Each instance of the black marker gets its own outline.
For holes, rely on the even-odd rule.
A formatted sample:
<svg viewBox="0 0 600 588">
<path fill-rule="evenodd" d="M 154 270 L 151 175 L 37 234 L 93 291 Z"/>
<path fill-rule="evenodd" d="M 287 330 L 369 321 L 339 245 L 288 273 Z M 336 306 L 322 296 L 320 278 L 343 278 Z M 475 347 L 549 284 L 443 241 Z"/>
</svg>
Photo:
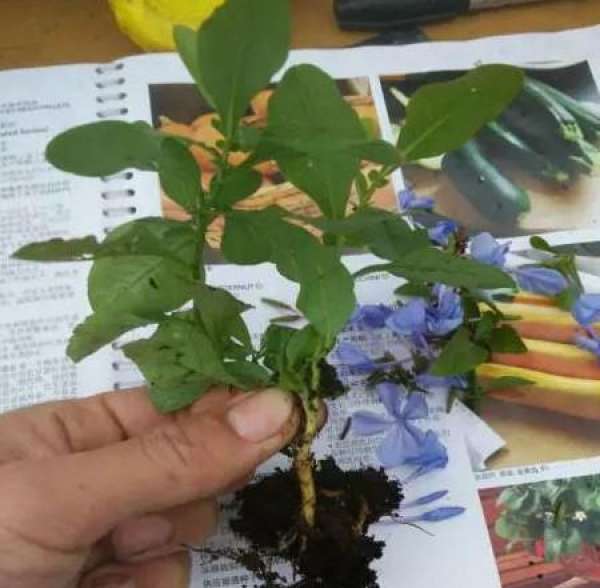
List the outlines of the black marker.
<svg viewBox="0 0 600 588">
<path fill-rule="evenodd" d="M 508 5 L 523 4 L 529 2 L 538 2 L 542 0 L 335 0 L 335 10 L 338 23 L 341 28 L 347 29 L 378 30 L 395 28 L 452 17 L 472 11 Z"/>
</svg>

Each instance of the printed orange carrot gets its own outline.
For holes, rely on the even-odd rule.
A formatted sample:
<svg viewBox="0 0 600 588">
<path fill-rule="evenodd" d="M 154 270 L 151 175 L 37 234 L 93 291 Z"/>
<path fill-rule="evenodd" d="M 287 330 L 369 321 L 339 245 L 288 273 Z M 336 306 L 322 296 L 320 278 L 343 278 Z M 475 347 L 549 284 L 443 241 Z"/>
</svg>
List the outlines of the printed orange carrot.
<svg viewBox="0 0 600 588">
<path fill-rule="evenodd" d="M 576 334 L 582 334 L 584 331 L 570 313 L 554 306 L 514 303 L 497 303 L 497 307 L 507 316 L 514 318 L 509 323 L 521 336 L 525 338 L 564 343 L 573 343 Z M 600 323 L 593 326 L 600 334 Z M 481 310 L 486 310 L 483 305 Z"/>
<path fill-rule="evenodd" d="M 577 378 L 600 380 L 600 363 L 597 357 L 592 353 L 568 344 L 528 339 L 523 339 L 528 351 L 520 354 L 500 353 L 493 353 L 491 363 L 525 368 L 551 374 Z"/>
<path fill-rule="evenodd" d="M 477 373 L 482 382 L 488 381 L 505 376 L 521 378 L 531 381 L 529 385 L 498 389 L 492 389 L 487 393 L 492 397 L 522 405 L 545 409 L 560 413 L 588 419 L 600 420 L 600 381 L 596 380 L 576 378 L 554 375 L 519 367 L 507 366 L 490 363 L 486 363 L 477 368 Z"/>
<path fill-rule="evenodd" d="M 557 306 L 555 299 L 549 297 L 527 292 L 518 292 L 514 297 L 512 301 L 513 303 L 522 304 L 529 304 L 543 306 Z"/>
</svg>

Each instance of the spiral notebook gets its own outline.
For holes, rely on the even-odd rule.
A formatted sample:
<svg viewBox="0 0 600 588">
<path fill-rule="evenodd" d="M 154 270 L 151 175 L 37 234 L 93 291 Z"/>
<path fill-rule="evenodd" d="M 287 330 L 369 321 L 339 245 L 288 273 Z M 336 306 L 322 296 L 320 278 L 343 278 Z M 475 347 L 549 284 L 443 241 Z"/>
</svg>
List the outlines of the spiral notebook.
<svg viewBox="0 0 600 588">
<path fill-rule="evenodd" d="M 119 351 L 120 341 L 75 365 L 64 354 L 70 332 L 89 312 L 86 293 L 87 263 L 37 264 L 13 261 L 8 255 L 25 243 L 57 237 L 74 237 L 92 234 L 101 237 L 123 221 L 150 216 L 180 217 L 181 211 L 161 192 L 155 174 L 131 170 L 109 177 L 95 179 L 75 177 L 55 170 L 44 159 L 44 147 L 54 135 L 72 126 L 100 119 L 142 120 L 165 129 L 201 133 L 211 115 L 209 106 L 199 99 L 183 66 L 173 54 L 159 54 L 127 58 L 111 64 L 89 64 L 0 72 L 0 376 L 0 412 L 51 399 L 79 397 L 114 388 L 126 388 L 143 383 L 140 375 Z M 371 117 L 384 138 L 393 138 L 396 110 L 390 107 L 389 86 L 397 81 L 423 72 L 462 71 L 480 63 L 505 62 L 556 73 L 561 80 L 583 80 L 585 89 L 595 85 L 600 69 L 595 49 L 600 27 L 569 32 L 486 39 L 463 43 L 426 43 L 403 47 L 364 47 L 346 50 L 293 52 L 287 65 L 311 61 L 335 76 L 343 96 L 365 116 Z M 438 557 L 435 572 L 449 579 L 446 586 L 463 586 L 456 572 L 468 564 L 477 576 L 472 585 L 494 588 L 499 585 L 480 508 L 476 500 L 475 483 L 470 479 L 467 449 L 473 465 L 478 466 L 504 442 L 479 419 L 464 408 L 452 415 L 452 427 L 444 421 L 435 425 L 449 432 L 453 466 L 437 481 L 453 498 L 468 502 L 469 515 L 451 522 L 431 543 L 424 535 L 409 543 Z M 292 302 L 296 289 L 266 266 L 232 269 L 216 260 L 208 274 L 209 282 L 225 287 L 256 308 L 249 313 L 251 332 L 257 338 L 272 316 L 260 301 L 264 296 Z M 576 227 L 552 226 L 547 238 L 554 242 L 594 241 L 596 237 L 592 225 L 600 214 L 600 208 L 586 210 L 586 223 Z M 310 205 L 291 187 L 274 178 L 265 178 L 261 190 L 273 201 L 304 210 Z M 395 281 L 374 279 L 360 282 L 358 292 L 360 302 L 380 302 L 392 293 Z M 238 573 L 225 566 L 224 570 L 205 570 L 195 585 L 207 587 L 243 584 Z M 391 188 L 376 195 L 381 206 L 396 209 L 395 189 Z M 463 541 L 468 532 L 470 548 L 453 552 L 450 547 Z M 410 555 L 404 542 L 405 564 L 422 561 Z M 365 260 L 353 255 L 347 262 L 357 267 Z M 389 528 L 382 531 L 388 538 L 399 531 Z M 392 576 L 382 584 L 385 588 L 396 584 Z M 404 178 L 398 176 L 395 188 L 403 187 Z M 516 234 L 515 245 L 525 242 Z"/>
</svg>

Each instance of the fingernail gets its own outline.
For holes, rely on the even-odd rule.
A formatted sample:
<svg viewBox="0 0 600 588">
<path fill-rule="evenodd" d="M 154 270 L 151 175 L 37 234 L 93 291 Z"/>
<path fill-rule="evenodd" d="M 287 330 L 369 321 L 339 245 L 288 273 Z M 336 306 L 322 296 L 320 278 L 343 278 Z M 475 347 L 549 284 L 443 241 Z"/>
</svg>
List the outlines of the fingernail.
<svg viewBox="0 0 600 588">
<path fill-rule="evenodd" d="M 277 389 L 273 388 L 250 394 L 246 399 L 235 404 L 228 412 L 227 419 L 230 425 L 240 438 L 253 442 L 262 442 L 272 437 L 279 432 L 292 416 L 294 405 L 290 394 Z"/>
<path fill-rule="evenodd" d="M 135 588 L 135 583 L 131 576 L 125 575 L 118 573 L 112 573 L 96 577 L 86 585 L 86 588 Z"/>
<path fill-rule="evenodd" d="M 140 559 L 162 549 L 172 541 L 175 533 L 175 528 L 171 521 L 161 516 L 145 516 L 143 518 L 125 523 L 113 533 L 112 539 L 117 559 L 125 560 Z"/>
</svg>

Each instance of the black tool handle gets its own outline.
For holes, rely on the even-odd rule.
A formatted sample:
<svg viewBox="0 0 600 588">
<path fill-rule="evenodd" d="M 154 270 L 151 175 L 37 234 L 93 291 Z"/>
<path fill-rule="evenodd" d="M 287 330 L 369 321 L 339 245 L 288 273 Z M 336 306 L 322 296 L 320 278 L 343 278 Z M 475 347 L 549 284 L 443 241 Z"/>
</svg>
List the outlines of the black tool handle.
<svg viewBox="0 0 600 588">
<path fill-rule="evenodd" d="M 340 27 L 349 30 L 380 30 L 403 27 L 409 25 L 453 16 L 469 11 L 470 0 L 335 0 L 334 6 L 337 20 Z"/>
</svg>

